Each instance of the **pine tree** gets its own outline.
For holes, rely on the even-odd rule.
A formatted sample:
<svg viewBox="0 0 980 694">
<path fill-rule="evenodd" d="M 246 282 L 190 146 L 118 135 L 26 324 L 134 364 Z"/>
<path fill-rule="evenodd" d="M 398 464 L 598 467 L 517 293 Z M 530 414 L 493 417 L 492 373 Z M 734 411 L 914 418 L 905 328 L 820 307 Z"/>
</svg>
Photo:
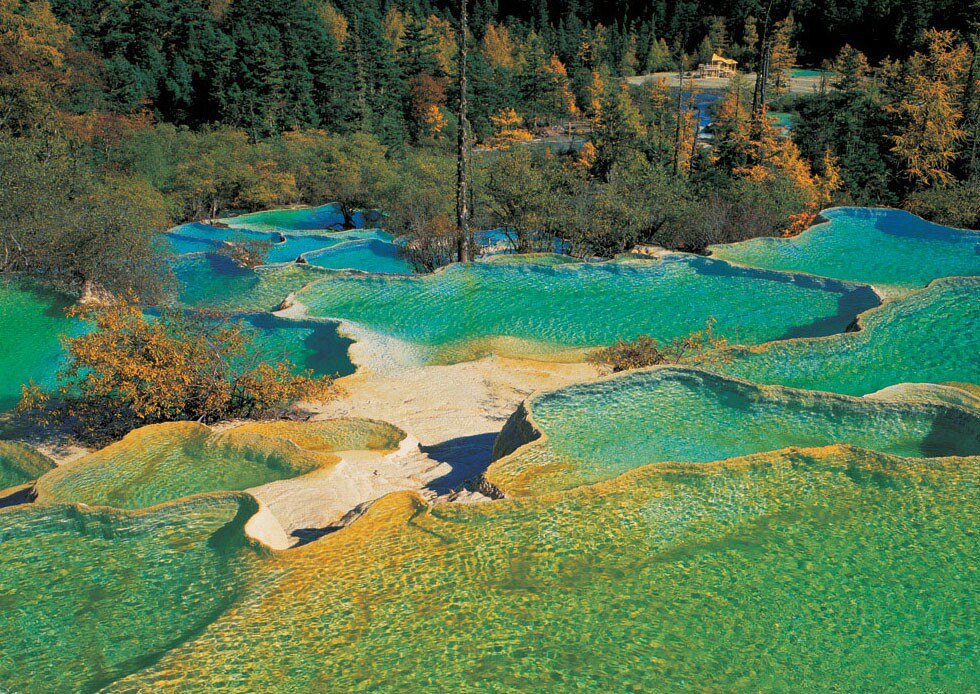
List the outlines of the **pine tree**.
<svg viewBox="0 0 980 694">
<path fill-rule="evenodd" d="M 790 71 L 796 66 L 797 53 L 793 41 L 795 26 L 793 17 L 791 13 L 787 18 L 776 24 L 768 48 L 768 80 L 767 89 L 771 98 L 779 98 L 789 90 Z"/>
</svg>

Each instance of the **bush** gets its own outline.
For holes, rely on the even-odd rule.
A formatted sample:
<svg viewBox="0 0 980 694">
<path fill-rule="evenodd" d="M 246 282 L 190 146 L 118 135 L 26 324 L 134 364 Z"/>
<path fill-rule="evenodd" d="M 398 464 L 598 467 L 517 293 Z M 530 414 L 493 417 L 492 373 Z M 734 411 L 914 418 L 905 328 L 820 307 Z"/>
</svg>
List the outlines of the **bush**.
<svg viewBox="0 0 980 694">
<path fill-rule="evenodd" d="M 937 186 L 914 193 L 908 201 L 907 207 L 910 211 L 931 221 L 948 226 L 970 229 L 980 229 L 980 177 L 974 179 L 944 186 Z"/>
<path fill-rule="evenodd" d="M 662 343 L 655 338 L 643 334 L 632 340 L 619 340 L 611 346 L 593 351 L 587 357 L 588 362 L 601 369 L 611 369 L 613 373 L 666 364 L 695 363 L 709 363 L 721 358 L 717 351 L 728 345 L 728 340 L 714 334 L 715 319 L 709 319 L 703 330 L 693 332 L 684 337 L 674 339 L 666 343 Z"/>
<path fill-rule="evenodd" d="M 58 378 L 63 385 L 51 393 L 43 390 L 32 383 L 24 387 L 18 410 L 33 415 L 43 423 L 54 421 L 76 425 L 82 440 L 97 441 L 115 438 L 136 427 L 166 421 L 193 420 L 208 423 L 230 418 L 276 416 L 300 399 L 321 401 L 335 398 L 342 392 L 329 377 L 316 377 L 310 372 L 295 374 L 293 365 L 284 359 L 270 360 L 255 346 L 252 334 L 244 325 L 211 313 L 171 311 L 149 320 L 133 301 L 98 307 L 77 309 L 73 312 L 92 321 L 95 330 L 80 337 L 63 339 L 68 359 Z"/>
</svg>

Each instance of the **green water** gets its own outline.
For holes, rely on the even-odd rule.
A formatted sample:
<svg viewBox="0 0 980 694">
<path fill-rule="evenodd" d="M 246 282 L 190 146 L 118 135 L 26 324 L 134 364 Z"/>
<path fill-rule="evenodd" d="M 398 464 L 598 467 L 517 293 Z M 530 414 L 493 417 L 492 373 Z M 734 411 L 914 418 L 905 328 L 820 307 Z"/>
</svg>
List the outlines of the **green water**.
<svg viewBox="0 0 980 694">
<path fill-rule="evenodd" d="M 348 355 L 348 350 L 353 341 L 339 334 L 337 324 L 329 321 L 295 320 L 282 318 L 266 313 L 256 313 L 240 316 L 246 323 L 257 329 L 256 344 L 270 360 L 284 359 L 294 363 L 296 373 L 311 370 L 317 376 L 345 376 L 355 373 L 355 368 Z"/>
<path fill-rule="evenodd" d="M 695 369 L 665 367 L 646 371 L 631 372 L 597 382 L 575 385 L 535 397 L 528 405 L 534 421 L 546 439 L 492 465 L 486 477 L 508 494 L 534 494 L 571 488 L 607 479 L 646 464 L 658 462 L 708 462 L 790 447 L 818 447 L 834 444 L 849 444 L 904 457 L 980 456 L 980 412 L 940 405 L 855 399 L 788 389 L 767 389 Z"/>
<path fill-rule="evenodd" d="M 791 239 L 760 238 L 738 243 L 710 247 L 713 257 L 750 266 L 794 272 L 803 272 L 873 285 L 886 295 L 898 295 L 943 277 L 980 275 L 980 233 L 939 226 L 899 210 L 856 208 L 836 208 L 822 213 L 830 222 L 818 225 Z"/>
<path fill-rule="evenodd" d="M 868 452 L 838 450 L 817 458 L 800 455 L 759 457 L 735 464 L 646 468 L 614 482 L 532 500 L 427 507 L 405 495 L 387 496 L 351 528 L 283 556 L 284 577 L 272 589 L 252 596 L 191 643 L 113 687 L 112 691 L 472 691 L 829 691 L 967 691 L 980 687 L 976 668 L 977 497 L 977 459 L 942 462 L 900 460 Z"/>
<path fill-rule="evenodd" d="M 316 207 L 304 207 L 263 211 L 222 219 L 221 221 L 231 226 L 260 231 L 337 229 L 343 227 L 344 219 L 339 207 L 335 203 Z M 353 214 L 355 227 L 362 227 L 365 223 L 365 216 L 361 211 Z"/>
<path fill-rule="evenodd" d="M 733 361 L 716 366 L 727 373 L 756 382 L 857 395 L 863 395 L 901 382 L 921 382 L 942 383 L 952 381 L 980 384 L 980 299 L 980 277 L 941 280 L 926 289 L 887 303 L 861 317 L 862 331 L 812 340 L 795 340 L 767 345 L 760 349 L 736 349 L 732 351 Z"/>
<path fill-rule="evenodd" d="M 219 254 L 200 254 L 180 257 L 174 262 L 174 271 L 180 285 L 179 301 L 182 305 L 193 308 L 210 308 L 234 312 L 255 311 L 274 311 L 289 293 L 297 290 L 315 279 L 323 278 L 325 272 L 309 265 L 293 264 L 254 269 L 241 268 L 227 257 Z"/>
<path fill-rule="evenodd" d="M 217 227 L 200 223 L 188 223 L 172 229 L 166 236 L 172 251 L 177 254 L 219 251 L 224 242 L 241 242 L 258 241 L 269 245 L 264 252 L 264 261 L 270 264 L 295 262 L 302 257 L 311 264 L 336 269 L 356 269 L 372 272 L 410 272 L 411 268 L 402 260 L 391 235 L 376 229 L 360 229 L 330 233 L 306 231 L 283 233 L 279 231 L 258 231 L 236 227 Z"/>
<path fill-rule="evenodd" d="M 179 422 L 149 426 L 133 431 L 120 441 L 79 460 L 59 467 L 41 478 L 36 485 L 38 499 L 43 502 L 74 502 L 128 509 L 144 508 L 194 494 L 209 492 L 245 490 L 277 480 L 295 477 L 335 463 L 337 458 L 322 453 L 332 450 L 369 448 L 392 443 L 392 426 L 382 423 L 353 419 L 300 425 L 300 430 L 289 435 L 274 432 L 265 436 L 262 423 L 217 434 L 206 426 L 190 422 Z M 294 442 L 301 435 L 316 442 L 309 449 Z"/>
<path fill-rule="evenodd" d="M 857 312 L 878 301 L 868 288 L 813 278 L 739 268 L 696 256 L 675 255 L 662 260 L 624 260 L 602 263 L 537 263 L 534 255 L 523 261 L 453 265 L 430 275 L 405 277 L 349 274 L 332 275 L 297 292 L 297 299 L 308 307 L 310 315 L 351 321 L 365 328 L 406 342 L 423 351 L 423 359 L 439 362 L 465 361 L 492 351 L 525 354 L 601 345 L 645 333 L 667 340 L 703 328 L 710 317 L 717 319 L 717 331 L 738 342 L 748 344 L 795 335 L 825 334 L 843 330 Z"/>
<path fill-rule="evenodd" d="M 20 395 L 22 385 L 31 379 L 41 385 L 48 387 L 55 385 L 55 375 L 62 362 L 62 354 L 59 339 L 60 334 L 77 334 L 81 329 L 81 322 L 65 317 L 65 311 L 70 304 L 70 300 L 56 293 L 37 288 L 27 283 L 0 278 L 0 355 L 0 411 L 15 407 Z"/>
<path fill-rule="evenodd" d="M 244 589 L 244 569 L 256 556 L 245 544 L 242 527 L 257 506 L 252 498 L 233 495 L 214 495 L 136 515 L 110 509 L 92 510 L 70 505 L 24 505 L 0 511 L 0 687 L 6 691 L 37 692 L 93 691 L 115 679 L 152 664 L 163 653 L 195 635 L 235 601 Z"/>
<path fill-rule="evenodd" d="M 50 459 L 27 446 L 19 443 L 0 440 L 0 490 L 30 482 L 36 479 L 49 470 L 53 469 L 54 464 Z"/>
<path fill-rule="evenodd" d="M 128 509 L 144 508 L 194 494 L 206 492 L 243 490 L 277 480 L 301 475 L 316 469 L 324 462 L 318 457 L 284 442 L 251 434 L 216 434 L 203 425 L 185 422 L 144 427 L 129 434 L 123 440 L 73 463 L 62 466 L 42 478 L 37 484 L 38 499 L 47 502 L 74 502 Z"/>
<path fill-rule="evenodd" d="M 310 264 L 320 267 L 339 270 L 346 269 L 360 270 L 364 272 L 388 274 L 409 274 L 413 271 L 411 265 L 402 258 L 399 247 L 389 241 L 378 239 L 356 240 L 335 245 L 325 249 L 308 253 L 305 257 Z"/>
</svg>

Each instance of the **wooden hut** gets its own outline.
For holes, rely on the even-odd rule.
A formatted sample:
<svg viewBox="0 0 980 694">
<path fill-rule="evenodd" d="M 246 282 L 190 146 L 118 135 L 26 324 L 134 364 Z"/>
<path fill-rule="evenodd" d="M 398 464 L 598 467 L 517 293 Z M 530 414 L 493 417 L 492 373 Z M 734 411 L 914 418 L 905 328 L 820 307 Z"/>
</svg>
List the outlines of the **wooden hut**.
<svg viewBox="0 0 980 694">
<path fill-rule="evenodd" d="M 731 78 L 737 73 L 737 61 L 713 53 L 710 62 L 700 64 L 697 73 L 697 77 L 704 78 Z"/>
</svg>

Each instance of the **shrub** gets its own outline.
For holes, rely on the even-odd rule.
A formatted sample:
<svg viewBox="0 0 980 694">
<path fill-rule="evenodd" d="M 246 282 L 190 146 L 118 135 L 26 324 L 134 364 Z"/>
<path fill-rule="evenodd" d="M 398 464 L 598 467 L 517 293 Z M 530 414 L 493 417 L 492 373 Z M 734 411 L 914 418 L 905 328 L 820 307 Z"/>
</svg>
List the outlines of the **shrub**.
<svg viewBox="0 0 980 694">
<path fill-rule="evenodd" d="M 280 414 L 298 400 L 329 400 L 342 392 L 329 377 L 316 377 L 309 371 L 297 375 L 292 364 L 283 359 L 268 359 L 255 345 L 252 333 L 242 324 L 211 313 L 170 311 L 149 320 L 132 300 L 107 306 L 72 310 L 93 323 L 94 330 L 77 338 L 63 338 L 68 361 L 59 374 L 62 385 L 54 391 L 45 391 L 32 383 L 24 387 L 19 409 L 47 422 L 73 423 L 84 440 L 99 441 L 118 436 L 135 427 L 164 421 L 193 420 L 207 423 L 235 417 L 266 417 Z"/>
<path fill-rule="evenodd" d="M 714 328 L 716 321 L 712 318 L 707 321 L 705 328 L 665 343 L 647 335 L 641 335 L 632 340 L 619 340 L 611 346 L 592 351 L 587 358 L 588 362 L 601 369 L 610 369 L 614 373 L 665 364 L 696 363 L 709 363 L 721 358 L 719 350 L 729 345 L 726 338 L 715 335 Z"/>
</svg>

